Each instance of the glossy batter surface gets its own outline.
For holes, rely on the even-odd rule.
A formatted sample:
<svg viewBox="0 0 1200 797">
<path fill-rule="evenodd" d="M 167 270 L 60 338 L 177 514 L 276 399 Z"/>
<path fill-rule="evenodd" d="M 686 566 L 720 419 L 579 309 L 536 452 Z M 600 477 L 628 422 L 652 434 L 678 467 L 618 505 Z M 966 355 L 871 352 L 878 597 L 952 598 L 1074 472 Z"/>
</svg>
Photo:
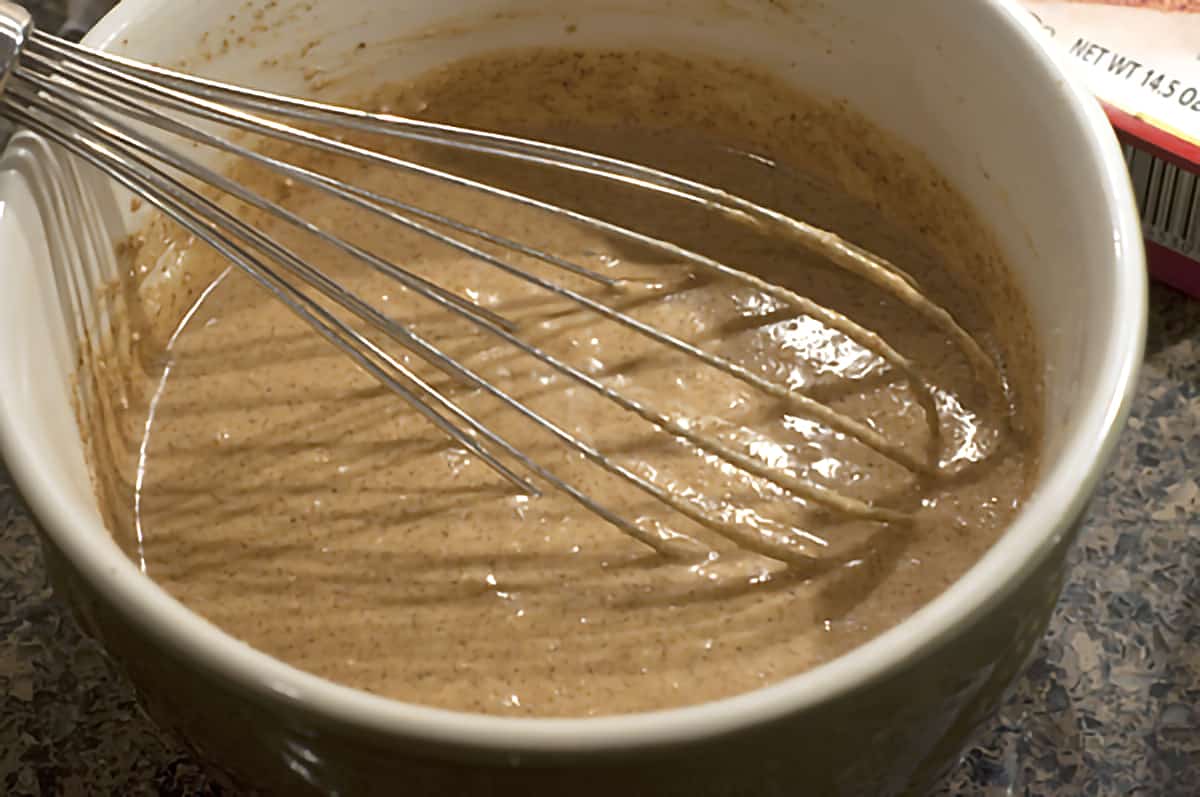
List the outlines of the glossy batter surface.
<svg viewBox="0 0 1200 797">
<path fill-rule="evenodd" d="M 904 619 L 963 573 L 996 539 L 1024 496 L 1036 462 L 1039 360 L 1022 306 L 984 229 L 927 165 L 844 109 L 810 100 L 742 66 L 642 52 L 501 52 L 353 99 L 368 106 L 546 139 L 615 154 L 700 179 L 833 230 L 903 266 L 1004 364 L 1011 386 L 981 380 L 951 340 L 900 302 L 788 241 L 718 218 L 709 211 L 589 179 L 366 137 L 351 140 L 577 208 L 698 250 L 819 301 L 873 329 L 915 363 L 936 397 L 943 478 L 923 477 L 811 419 L 805 412 L 466 254 L 262 170 L 241 168 L 237 179 L 359 246 L 503 315 L 523 339 L 609 387 L 813 481 L 915 516 L 911 524 L 858 521 L 749 478 L 659 431 L 594 392 L 312 238 L 246 207 L 229 206 L 386 313 L 553 422 L 694 505 L 755 530 L 790 536 L 804 557 L 790 565 L 743 551 L 590 463 L 477 387 L 441 373 L 363 326 L 387 351 L 555 473 L 654 535 L 684 535 L 709 554 L 699 559 L 661 557 L 548 486 L 540 499 L 520 495 L 476 457 L 453 444 L 201 243 L 156 220 L 131 244 L 118 324 L 132 343 L 81 372 L 82 408 L 101 505 L 114 535 L 148 574 L 195 611 L 257 648 L 314 673 L 395 698 L 444 707 L 507 715 L 582 716 L 677 706 L 737 694 L 828 661 Z M 268 153 L 548 250 L 623 281 L 618 291 L 475 241 L 484 250 L 851 414 L 918 455 L 930 449 L 930 429 L 910 379 L 845 336 L 751 288 L 541 213 L 370 164 L 273 144 Z"/>
</svg>

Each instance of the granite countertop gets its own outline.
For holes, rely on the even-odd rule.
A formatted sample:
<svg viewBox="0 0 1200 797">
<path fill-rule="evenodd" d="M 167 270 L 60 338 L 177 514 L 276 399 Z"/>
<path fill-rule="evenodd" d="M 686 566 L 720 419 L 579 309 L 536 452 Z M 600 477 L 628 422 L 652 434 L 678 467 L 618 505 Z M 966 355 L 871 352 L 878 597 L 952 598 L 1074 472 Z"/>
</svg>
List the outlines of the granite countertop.
<svg viewBox="0 0 1200 797">
<path fill-rule="evenodd" d="M 947 795 L 1196 795 L 1200 781 L 1200 443 L 1200 304 L 1159 286 L 1151 292 L 1151 323 L 1144 371 L 1130 426 L 1093 503 L 1073 555 L 1069 580 L 1037 657 L 1002 709 L 978 731 L 959 764 L 938 790 Z M 6 472 L 0 464 L 0 793 L 7 795 L 212 795 L 221 793 L 184 749 L 156 729 L 137 707 L 131 687 L 97 644 L 82 636 L 71 616 L 47 586 L 37 535 Z M 86 29 L 105 1 L 54 0 L 29 4 L 45 28 Z"/>
</svg>

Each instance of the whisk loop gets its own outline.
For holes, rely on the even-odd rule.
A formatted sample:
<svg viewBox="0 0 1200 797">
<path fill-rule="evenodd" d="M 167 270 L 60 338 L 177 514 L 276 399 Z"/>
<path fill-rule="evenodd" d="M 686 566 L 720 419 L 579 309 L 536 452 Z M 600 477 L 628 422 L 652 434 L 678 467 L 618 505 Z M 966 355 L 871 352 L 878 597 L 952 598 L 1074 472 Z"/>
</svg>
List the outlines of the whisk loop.
<svg viewBox="0 0 1200 797">
<path fill-rule="evenodd" d="M 419 162 L 372 150 L 309 130 L 313 126 L 375 134 L 607 180 L 697 206 L 770 234 L 785 237 L 903 302 L 957 345 L 982 381 L 1003 393 L 999 369 L 978 342 L 896 265 L 829 232 L 720 189 L 636 163 L 530 139 L 337 106 L 220 83 L 96 51 L 35 30 L 22 7 L 0 1 L 0 115 L 42 135 L 95 166 L 216 249 L 286 305 L 309 326 L 456 442 L 527 494 L 539 495 L 538 480 L 564 493 L 627 534 L 662 553 L 689 555 L 704 552 L 691 538 L 648 531 L 561 478 L 466 411 L 413 370 L 298 287 L 302 283 L 448 375 L 487 394 L 601 468 L 690 519 L 749 550 L 786 561 L 808 558 L 801 536 L 748 527 L 657 484 L 515 398 L 409 326 L 387 316 L 276 239 L 240 219 L 183 180 L 190 178 L 258 209 L 391 278 L 423 298 L 669 434 L 791 494 L 851 517 L 883 523 L 905 523 L 909 515 L 850 496 L 764 462 L 612 387 L 522 338 L 519 327 L 501 314 L 323 228 L 158 139 L 151 131 L 164 132 L 263 167 L 434 241 L 727 374 L 923 477 L 939 475 L 940 427 L 934 393 L 912 362 L 876 333 L 831 308 L 683 246 L 572 209 Z M 930 432 L 930 450 L 915 452 L 854 417 L 559 282 L 521 267 L 481 247 L 489 245 L 617 291 L 622 281 L 556 254 L 413 204 L 379 194 L 258 151 L 209 130 L 213 124 L 440 181 L 532 209 L 639 246 L 699 271 L 746 284 L 796 313 L 810 316 L 881 358 L 907 379 L 923 411 Z"/>
</svg>

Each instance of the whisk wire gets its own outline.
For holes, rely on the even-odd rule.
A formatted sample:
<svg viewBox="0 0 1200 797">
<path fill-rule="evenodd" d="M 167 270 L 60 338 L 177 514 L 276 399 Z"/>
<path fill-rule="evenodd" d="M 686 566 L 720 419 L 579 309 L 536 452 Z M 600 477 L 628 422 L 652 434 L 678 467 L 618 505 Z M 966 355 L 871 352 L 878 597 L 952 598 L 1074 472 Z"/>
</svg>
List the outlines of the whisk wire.
<svg viewBox="0 0 1200 797">
<path fill-rule="evenodd" d="M 914 278 L 895 264 L 823 229 L 706 184 L 636 163 L 560 145 L 442 123 L 371 112 L 261 91 L 180 73 L 106 53 L 96 53 L 70 42 L 56 42 L 62 55 L 86 62 L 95 56 L 124 74 L 151 76 L 169 84 L 186 87 L 196 95 L 233 107 L 318 123 L 325 122 L 351 129 L 521 160 L 543 166 L 580 172 L 602 179 L 624 181 L 749 220 L 778 225 L 814 251 L 829 258 L 832 263 L 889 292 L 949 334 L 981 376 L 993 387 L 1004 387 L 994 361 L 946 310 L 927 298 Z M 743 281 L 788 303 L 812 303 L 793 292 L 693 252 L 684 252 L 683 258 L 729 277 Z M 570 214 L 575 222 L 604 226 L 606 231 L 623 237 L 639 233 L 559 207 L 538 205 L 544 211 Z M 635 239 L 647 245 L 666 247 L 677 256 L 683 248 L 646 236 Z M 502 189 L 471 181 L 462 185 L 488 193 Z M 852 324 L 844 333 L 871 332 Z M 877 346 L 877 336 L 871 336 L 869 348 Z M 506 196 L 519 202 L 533 198 Z"/>
<path fill-rule="evenodd" d="M 763 544 L 759 536 L 741 539 L 747 535 L 739 526 L 720 521 L 614 462 L 595 449 L 523 405 L 410 330 L 387 317 L 288 250 L 260 232 L 208 202 L 207 213 L 220 216 L 213 220 L 228 226 L 327 296 L 430 362 L 488 392 L 600 466 L 681 513 L 745 547 L 754 548 L 779 558 L 795 556 L 783 542 Z M 612 389 L 588 375 L 497 327 L 490 332 L 649 422 L 799 496 L 872 519 L 884 521 L 902 521 L 905 517 L 900 513 L 868 505 L 764 465 L 711 438 L 699 434 L 679 423 Z M 306 229 L 312 225 L 225 177 L 189 159 L 176 155 L 169 164 L 256 206 L 271 206 L 279 215 Z M 91 112 L 105 122 L 97 128 L 111 127 L 107 139 L 118 138 L 150 158 L 165 160 L 164 152 L 127 126 L 101 112 Z M 472 427 L 542 477 L 579 500 L 581 494 L 503 440 L 467 418 Z M 71 111 L 58 102 L 56 115 L 65 119 Z M 651 537 L 642 541 L 660 548 L 661 538 Z M 681 549 L 677 540 L 669 540 L 671 551 Z M 75 125 L 94 120 L 74 118 Z M 634 537 L 650 537 L 639 529 Z M 624 520 L 619 525 L 636 528 Z M 594 501 L 587 504 L 595 512 Z"/>
<path fill-rule="evenodd" d="M 0 105 L 11 118 L 101 167 L 104 171 L 147 200 L 190 232 L 210 245 L 253 278 L 316 331 L 384 385 L 401 397 L 451 438 L 478 456 L 498 473 L 527 494 L 535 496 L 542 494 L 536 486 L 507 467 L 462 430 L 446 420 L 355 345 L 364 349 L 414 384 L 426 395 L 488 437 L 491 431 L 465 413 L 405 366 L 280 277 L 268 266 L 213 225 L 204 221 L 207 200 L 145 161 L 105 146 L 105 136 L 75 125 L 65 114 L 49 113 L 69 124 L 67 128 L 56 127 L 16 106 L 6 97 L 0 100 Z M 211 214 L 222 222 L 229 222 L 228 214 L 213 205 Z"/>
<path fill-rule="evenodd" d="M 677 439 L 745 473 L 774 485 L 795 500 L 813 502 L 857 518 L 884 523 L 905 523 L 910 515 L 849 496 L 752 456 L 626 394 L 520 337 L 520 327 L 502 315 L 300 216 L 158 139 L 163 132 L 253 163 L 349 203 L 730 375 L 924 477 L 940 474 L 941 427 L 934 392 L 913 363 L 873 331 L 829 307 L 678 244 L 556 204 L 412 160 L 375 151 L 281 121 L 325 125 L 507 159 L 619 183 L 701 207 L 767 231 L 777 231 L 908 305 L 953 341 L 982 378 L 1003 389 L 998 368 L 976 340 L 897 266 L 831 233 L 715 187 L 624 160 L 554 144 L 444 124 L 329 105 L 211 81 L 89 49 L 28 28 L 27 20 L 19 37 L 8 35 L 21 58 L 0 67 L 0 112 L 101 169 L 239 267 L 324 338 L 447 435 L 527 495 L 540 495 L 539 486 L 503 461 L 501 454 L 634 538 L 662 553 L 694 555 L 705 550 L 694 538 L 666 530 L 648 531 L 569 483 L 475 417 L 385 349 L 296 285 L 291 276 L 452 378 L 484 392 L 550 434 L 573 451 L 680 514 L 747 549 L 786 561 L 804 560 L 822 539 L 801 530 L 764 521 L 749 528 L 735 508 L 668 490 L 532 409 L 408 326 L 389 317 L 285 245 L 184 183 L 181 176 L 194 179 L 324 242 Z M 659 253 L 670 261 L 745 284 L 841 333 L 897 370 L 910 385 L 929 427 L 928 450 L 915 453 L 863 422 L 580 291 L 516 265 L 511 256 L 530 258 L 622 294 L 627 282 L 539 248 L 271 156 L 206 130 L 200 121 L 394 169 L 521 205 Z M 465 238 L 499 247 L 505 255 L 494 254 Z M 0 1 L 0 23 L 13 12 Z"/>
<path fill-rule="evenodd" d="M 932 395 L 909 361 L 877 335 L 842 315 L 805 298 L 673 244 L 533 198 L 409 161 L 369 150 L 254 115 L 230 109 L 135 78 L 126 77 L 117 85 L 120 92 L 137 94 L 140 88 L 148 93 L 142 98 L 209 121 L 226 123 L 243 130 L 440 179 L 532 206 L 590 226 L 595 226 L 639 243 L 663 249 L 692 261 L 710 265 L 725 275 L 768 288 L 773 295 L 841 332 L 902 370 L 912 383 L 931 432 L 931 448 L 936 449 L 941 432 Z M 575 303 L 736 378 L 814 418 L 838 432 L 849 435 L 912 470 L 928 475 L 936 470 L 936 456 L 917 456 L 860 422 L 790 388 L 765 379 L 742 366 L 653 327 L 588 296 L 535 275 L 485 251 L 433 229 L 401 214 L 389 212 L 373 199 L 355 204 L 531 284 Z M 238 153 L 353 201 L 327 179 L 314 180 L 293 166 L 238 147 Z M 232 152 L 232 144 L 213 142 L 214 137 L 187 126 L 175 131 Z M 570 263 L 570 270 L 578 272 L 584 268 Z M 145 117 L 146 110 L 134 111 Z"/>
<path fill-rule="evenodd" d="M 128 156 L 128 165 L 100 148 L 107 144 L 131 146 L 161 160 L 162 151 L 137 138 L 140 134 L 118 123 L 113 131 L 57 101 L 46 111 L 68 125 L 73 136 L 49 126 L 22 111 L 13 109 L 14 117 L 85 157 L 89 154 L 133 190 L 146 193 L 155 204 L 259 281 L 331 342 L 353 351 L 357 362 L 407 400 L 450 435 L 531 495 L 539 494 L 535 486 L 508 470 L 474 442 L 442 419 L 374 363 L 362 357 L 349 340 L 373 354 L 427 395 L 540 477 L 636 539 L 664 554 L 694 557 L 704 551 L 693 539 L 679 533 L 650 533 L 582 493 L 466 413 L 368 339 L 353 331 L 273 272 L 263 261 L 217 230 L 225 227 L 279 261 L 283 266 L 345 308 L 370 321 L 405 346 L 444 365 L 524 415 L 597 464 L 689 518 L 749 549 L 790 562 L 806 557 L 790 537 L 778 536 L 773 539 L 724 521 L 682 499 L 604 456 L 601 452 L 519 402 L 417 335 L 383 316 L 287 249 L 143 160 Z M 204 167 L 177 156 L 171 164 L 217 186 L 226 180 Z M 603 390 L 603 386 L 555 359 L 555 366 Z M 12 93 L 19 98 L 28 98 L 19 88 Z M 200 227 L 196 217 L 209 223 Z M 8 99 L 1 101 L 12 110 Z M 902 519 L 896 512 L 891 519 Z"/>
</svg>

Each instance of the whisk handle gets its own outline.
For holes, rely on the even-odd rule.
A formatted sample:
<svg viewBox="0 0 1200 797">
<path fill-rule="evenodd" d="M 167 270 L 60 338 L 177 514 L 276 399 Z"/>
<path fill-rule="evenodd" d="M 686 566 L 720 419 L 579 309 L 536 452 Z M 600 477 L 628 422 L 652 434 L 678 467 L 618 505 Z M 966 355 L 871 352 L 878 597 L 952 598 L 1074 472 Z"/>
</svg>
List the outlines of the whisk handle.
<svg viewBox="0 0 1200 797">
<path fill-rule="evenodd" d="M 21 51 L 33 27 L 32 15 L 21 5 L 4 0 L 0 0 L 0 94 L 4 89 L 7 81 L 16 65 Z"/>
</svg>

